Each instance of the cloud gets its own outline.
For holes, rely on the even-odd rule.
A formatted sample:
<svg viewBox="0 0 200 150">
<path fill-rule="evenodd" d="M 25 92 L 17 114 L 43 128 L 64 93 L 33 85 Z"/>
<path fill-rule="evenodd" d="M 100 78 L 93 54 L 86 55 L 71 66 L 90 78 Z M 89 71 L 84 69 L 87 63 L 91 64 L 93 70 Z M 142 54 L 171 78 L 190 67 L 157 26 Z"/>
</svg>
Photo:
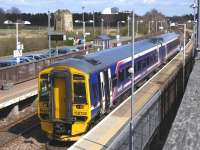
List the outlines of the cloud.
<svg viewBox="0 0 200 150">
<path fill-rule="evenodd" d="M 151 4 L 156 2 L 156 0 L 144 0 L 143 2 L 146 4 Z"/>
</svg>

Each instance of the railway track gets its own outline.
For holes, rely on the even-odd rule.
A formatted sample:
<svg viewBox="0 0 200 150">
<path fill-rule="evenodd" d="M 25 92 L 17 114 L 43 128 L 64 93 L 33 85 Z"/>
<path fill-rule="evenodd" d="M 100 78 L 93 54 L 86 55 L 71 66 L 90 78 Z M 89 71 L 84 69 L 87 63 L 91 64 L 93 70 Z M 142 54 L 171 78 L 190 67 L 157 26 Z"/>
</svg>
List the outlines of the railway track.
<svg viewBox="0 0 200 150">
<path fill-rule="evenodd" d="M 10 146 L 8 145 L 11 144 L 18 139 L 29 132 L 31 132 L 34 128 L 39 127 L 39 120 L 36 115 L 36 113 L 32 113 L 28 115 L 28 116 L 20 118 L 21 119 L 17 120 L 16 121 L 11 123 L 7 126 L 4 126 L 6 125 L 0 127 L 0 136 L 4 138 L 1 138 L 0 140 L 0 149 L 4 147 Z"/>
</svg>

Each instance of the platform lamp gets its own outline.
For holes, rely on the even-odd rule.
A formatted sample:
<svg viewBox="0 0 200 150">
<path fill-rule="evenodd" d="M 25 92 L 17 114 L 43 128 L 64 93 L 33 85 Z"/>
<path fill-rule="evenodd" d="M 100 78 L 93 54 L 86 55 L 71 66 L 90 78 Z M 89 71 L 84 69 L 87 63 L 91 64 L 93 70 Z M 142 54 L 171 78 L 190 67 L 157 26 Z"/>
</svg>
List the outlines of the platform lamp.
<svg viewBox="0 0 200 150">
<path fill-rule="evenodd" d="M 132 54 L 131 52 L 132 67 L 128 70 L 129 72 L 129 74 L 130 72 L 132 76 L 131 77 L 132 84 L 131 87 L 131 103 L 130 101 L 131 105 L 130 103 L 131 111 L 130 118 L 129 127 L 130 125 L 129 134 L 129 149 L 132 150 L 133 148 L 133 104 L 135 96 L 134 89 L 135 86 L 133 85 L 135 84 L 134 81 L 134 63 L 135 47 L 135 42 L 134 44 L 135 40 L 135 14 L 136 13 L 132 12 Z"/>
<path fill-rule="evenodd" d="M 184 30 L 184 36 L 183 51 L 183 92 L 184 94 L 185 84 L 185 56 L 186 42 L 186 31 L 187 25 L 185 24 L 179 24 L 171 23 L 170 25 L 171 27 L 182 26 Z"/>
<path fill-rule="evenodd" d="M 194 9 L 193 10 L 193 56 L 195 57 L 196 54 L 195 49 L 197 45 L 196 39 L 197 35 L 197 26 L 196 15 L 196 11 L 198 7 L 197 5 L 197 1 L 195 0 L 194 1 L 194 2 L 191 6 L 190 4 L 190 8 Z"/>
<path fill-rule="evenodd" d="M 17 57 L 16 55 L 17 61 L 17 63 L 20 63 L 20 56 L 22 55 L 23 46 L 24 45 L 20 43 L 19 40 L 18 26 L 21 24 L 24 25 L 29 25 L 32 23 L 28 21 L 17 22 L 13 22 L 9 20 L 4 21 L 4 24 L 11 25 L 16 25 L 16 50 L 14 50 L 13 53 L 14 55 L 15 51 L 17 51 L 18 55 Z M 20 52 L 21 54 L 19 55 Z"/>
</svg>

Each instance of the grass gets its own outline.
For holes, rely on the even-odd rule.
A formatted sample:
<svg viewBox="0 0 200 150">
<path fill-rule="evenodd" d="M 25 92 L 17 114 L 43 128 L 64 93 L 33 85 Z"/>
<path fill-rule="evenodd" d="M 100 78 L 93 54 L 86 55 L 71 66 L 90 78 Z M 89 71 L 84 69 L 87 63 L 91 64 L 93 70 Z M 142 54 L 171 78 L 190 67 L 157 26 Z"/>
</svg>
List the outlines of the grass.
<svg viewBox="0 0 200 150">
<path fill-rule="evenodd" d="M 19 41 L 23 43 L 24 45 L 24 52 L 34 51 L 46 49 L 48 48 L 48 44 L 47 29 L 46 27 L 32 26 L 19 26 Z M 0 29 L 0 56 L 14 55 L 13 54 L 13 50 L 16 49 L 16 31 L 15 26 L 9 26 L 5 29 Z M 68 38 L 69 37 L 76 36 L 77 34 L 77 32 L 80 37 L 82 36 L 82 26 L 78 27 L 76 27 L 74 28 L 74 32 L 70 33 L 67 33 Z M 52 47 L 68 45 L 72 45 L 72 42 L 68 41 L 64 42 L 62 41 L 55 43 L 57 42 L 52 41 Z M 117 29 L 118 28 L 108 28 L 108 31 L 106 26 L 104 26 L 104 33 L 108 33 L 113 36 L 116 35 Z M 90 41 L 94 38 L 93 31 L 93 27 L 86 27 L 86 32 L 90 32 L 91 33 L 89 37 L 88 35 L 86 39 L 88 41 Z M 96 35 L 94 36 L 101 34 L 101 27 L 96 27 L 95 29 L 96 31 Z M 121 33 L 125 34 L 126 32 L 125 26 L 124 29 L 122 29 Z"/>
</svg>

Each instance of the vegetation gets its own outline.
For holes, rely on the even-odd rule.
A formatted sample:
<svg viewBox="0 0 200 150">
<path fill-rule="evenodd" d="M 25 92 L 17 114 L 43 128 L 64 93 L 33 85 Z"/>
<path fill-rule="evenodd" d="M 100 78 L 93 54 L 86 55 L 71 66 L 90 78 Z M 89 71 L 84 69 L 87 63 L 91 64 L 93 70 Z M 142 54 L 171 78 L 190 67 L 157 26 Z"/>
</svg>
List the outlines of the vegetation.
<svg viewBox="0 0 200 150">
<path fill-rule="evenodd" d="M 2 23 L 6 20 L 17 21 L 26 20 L 31 22 L 31 26 L 19 26 L 19 30 L 20 42 L 24 43 L 25 51 L 32 51 L 44 49 L 48 48 L 47 27 L 48 17 L 46 13 L 31 14 L 29 13 L 23 13 L 17 8 L 13 7 L 7 10 L 0 9 L 0 56 L 7 55 L 12 55 L 13 51 L 16 47 L 15 30 L 15 26 L 11 25 L 5 25 Z M 86 36 L 86 41 L 92 41 L 96 36 L 101 34 L 101 19 L 104 18 L 104 33 L 108 33 L 111 37 L 115 37 L 117 33 L 117 21 L 126 21 L 126 24 L 120 24 L 120 35 L 126 36 L 128 32 L 127 23 L 127 18 L 129 14 L 126 12 L 122 12 L 118 14 L 108 15 L 103 15 L 99 12 L 95 12 L 94 16 L 95 18 L 95 36 L 94 34 L 93 23 L 86 23 L 86 32 L 90 32 L 90 36 Z M 162 26 L 160 20 L 165 29 L 169 27 L 170 22 L 175 22 L 181 23 L 186 22 L 193 19 L 192 15 L 179 16 L 167 17 L 162 14 L 155 9 L 153 9 L 145 14 L 144 16 L 140 16 L 136 15 L 136 19 L 135 26 L 137 29 L 137 21 L 143 20 L 143 22 L 138 23 L 138 33 L 142 35 L 148 33 L 149 29 L 149 22 L 151 26 L 151 32 L 156 32 L 156 20 L 158 26 Z M 82 24 L 74 24 L 74 32 L 66 33 L 68 37 L 82 37 Z M 52 47 L 58 46 L 69 45 L 73 45 L 73 40 L 68 40 L 63 42 L 52 42 Z M 78 20 L 82 20 L 82 14 L 74 13 L 73 16 L 73 21 Z M 93 13 L 85 13 L 85 20 L 93 20 Z M 54 16 L 52 12 L 51 17 L 51 26 L 54 27 Z M 192 28 L 191 22 L 188 27 Z"/>
</svg>

